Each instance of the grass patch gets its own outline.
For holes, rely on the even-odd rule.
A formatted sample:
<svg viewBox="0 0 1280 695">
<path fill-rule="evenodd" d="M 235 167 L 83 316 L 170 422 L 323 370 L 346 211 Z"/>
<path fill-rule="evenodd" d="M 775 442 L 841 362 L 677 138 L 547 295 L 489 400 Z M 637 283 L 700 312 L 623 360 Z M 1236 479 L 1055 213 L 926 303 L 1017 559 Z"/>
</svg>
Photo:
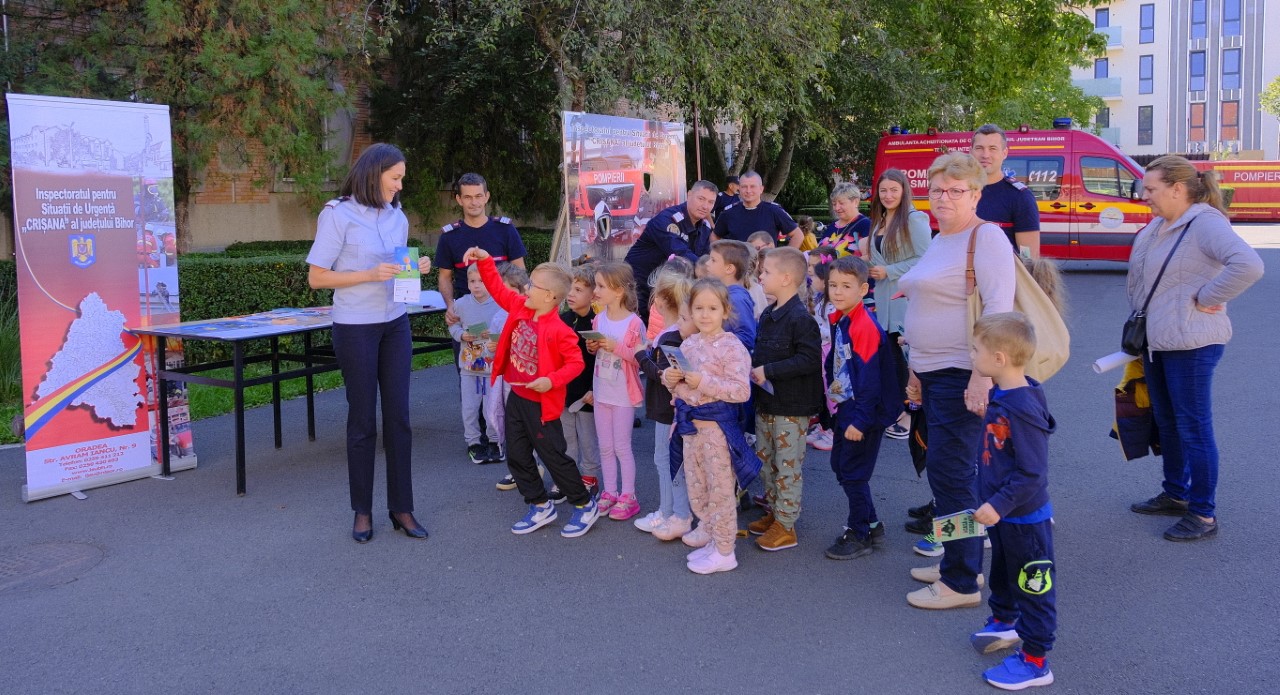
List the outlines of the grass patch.
<svg viewBox="0 0 1280 695">
<path fill-rule="evenodd" d="M 192 384 L 188 387 L 192 420 L 199 420 L 232 412 L 234 408 L 234 394 L 232 389 Z M 244 389 L 245 409 L 271 404 L 271 384 L 265 384 Z M 413 356 L 413 370 L 448 364 L 452 361 L 452 354 L 449 350 Z M 314 376 L 314 391 L 320 392 L 339 388 L 344 384 L 340 372 L 334 371 Z M 298 377 L 280 383 L 282 401 L 305 396 L 305 378 Z M 246 378 L 270 374 L 270 364 L 256 363 L 247 366 L 245 370 Z M 234 377 L 231 368 L 201 372 L 205 376 L 227 379 Z M 288 369 L 292 365 L 286 364 L 283 368 Z"/>
</svg>

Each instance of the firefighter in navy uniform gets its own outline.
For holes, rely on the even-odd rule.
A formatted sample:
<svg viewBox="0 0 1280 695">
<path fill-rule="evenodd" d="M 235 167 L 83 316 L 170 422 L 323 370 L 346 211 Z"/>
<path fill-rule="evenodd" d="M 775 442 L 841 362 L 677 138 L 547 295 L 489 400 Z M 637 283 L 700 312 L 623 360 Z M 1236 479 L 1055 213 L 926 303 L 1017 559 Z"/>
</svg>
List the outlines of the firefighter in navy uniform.
<svg viewBox="0 0 1280 695">
<path fill-rule="evenodd" d="M 1027 247 L 1033 258 L 1040 258 L 1040 223 L 1039 212 L 1035 195 L 1024 183 L 1005 175 L 1003 165 L 1008 153 L 1007 141 L 1003 130 L 991 123 L 980 127 L 973 136 L 971 152 L 983 168 L 988 181 L 982 190 L 976 213 L 979 218 L 996 224 L 1003 230 L 1014 248 Z"/>
<path fill-rule="evenodd" d="M 701 180 L 694 183 L 687 196 L 687 202 L 667 208 L 650 218 L 639 238 L 627 253 L 625 260 L 633 268 L 637 285 L 638 314 L 647 321 L 649 290 L 649 276 L 673 255 L 682 256 L 695 263 L 700 256 L 709 252 L 711 229 L 709 217 L 715 203 L 717 187 L 709 181 Z"/>
</svg>

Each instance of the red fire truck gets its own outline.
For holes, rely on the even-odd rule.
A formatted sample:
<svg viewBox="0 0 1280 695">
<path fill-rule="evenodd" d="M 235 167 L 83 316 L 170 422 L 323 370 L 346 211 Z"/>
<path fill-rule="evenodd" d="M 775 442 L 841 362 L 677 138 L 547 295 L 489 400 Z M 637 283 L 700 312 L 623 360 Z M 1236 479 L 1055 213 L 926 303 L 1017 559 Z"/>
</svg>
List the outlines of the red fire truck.
<svg viewBox="0 0 1280 695">
<path fill-rule="evenodd" d="M 1216 171 L 1220 186 L 1233 188 L 1233 194 L 1228 213 L 1232 221 L 1280 221 L 1280 161 L 1225 160 L 1221 161 L 1197 161 L 1192 164 L 1201 171 Z"/>
</svg>

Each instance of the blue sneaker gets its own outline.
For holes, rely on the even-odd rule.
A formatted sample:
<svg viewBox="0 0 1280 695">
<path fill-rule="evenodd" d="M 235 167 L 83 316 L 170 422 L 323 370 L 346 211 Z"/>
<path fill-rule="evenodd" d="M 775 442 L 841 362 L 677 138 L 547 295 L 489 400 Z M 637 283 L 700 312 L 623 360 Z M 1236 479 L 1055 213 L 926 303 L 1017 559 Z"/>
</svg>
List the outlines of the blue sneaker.
<svg viewBox="0 0 1280 695">
<path fill-rule="evenodd" d="M 943 544 L 936 541 L 936 539 L 933 533 L 929 533 L 919 540 L 913 547 L 914 552 L 925 557 L 938 557 L 944 554 Z"/>
<path fill-rule="evenodd" d="M 1004 690 L 1021 690 L 1029 687 L 1049 685 L 1055 681 L 1047 660 L 1043 669 L 1025 660 L 1025 654 L 1020 650 L 1005 659 L 1002 663 L 984 672 L 984 679 L 991 685 Z"/>
<path fill-rule="evenodd" d="M 567 538 L 579 537 L 587 533 L 600 516 L 598 507 L 594 499 L 590 499 L 587 504 L 581 506 L 575 505 L 570 521 L 562 528 L 561 535 Z"/>
<path fill-rule="evenodd" d="M 1003 622 L 990 615 L 983 628 L 971 635 L 970 641 L 975 650 L 982 654 L 988 654 L 1012 647 L 1021 641 L 1013 624 Z"/>
<path fill-rule="evenodd" d="M 541 505 L 529 504 L 529 511 L 523 518 L 512 525 L 511 529 L 514 534 L 521 535 L 530 533 L 556 520 L 557 514 L 554 504 L 549 501 Z"/>
</svg>

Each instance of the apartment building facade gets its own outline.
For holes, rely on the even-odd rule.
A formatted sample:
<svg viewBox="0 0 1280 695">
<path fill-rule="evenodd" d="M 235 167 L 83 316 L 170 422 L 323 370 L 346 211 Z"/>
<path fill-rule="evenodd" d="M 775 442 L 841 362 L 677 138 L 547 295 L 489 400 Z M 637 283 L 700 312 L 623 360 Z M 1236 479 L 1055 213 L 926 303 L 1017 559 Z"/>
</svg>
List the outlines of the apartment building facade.
<svg viewBox="0 0 1280 695">
<path fill-rule="evenodd" d="M 1280 73 L 1280 52 L 1264 48 L 1280 40 L 1280 0 L 1118 0 L 1091 10 L 1096 30 L 1107 38 L 1107 51 L 1089 67 L 1073 71 L 1074 82 L 1088 94 L 1102 98 L 1106 104 L 1095 120 L 1102 137 L 1132 156 L 1172 153 L 1197 154 L 1230 153 L 1246 159 L 1280 159 L 1280 120 L 1260 110 L 1260 95 L 1266 85 Z"/>
</svg>

